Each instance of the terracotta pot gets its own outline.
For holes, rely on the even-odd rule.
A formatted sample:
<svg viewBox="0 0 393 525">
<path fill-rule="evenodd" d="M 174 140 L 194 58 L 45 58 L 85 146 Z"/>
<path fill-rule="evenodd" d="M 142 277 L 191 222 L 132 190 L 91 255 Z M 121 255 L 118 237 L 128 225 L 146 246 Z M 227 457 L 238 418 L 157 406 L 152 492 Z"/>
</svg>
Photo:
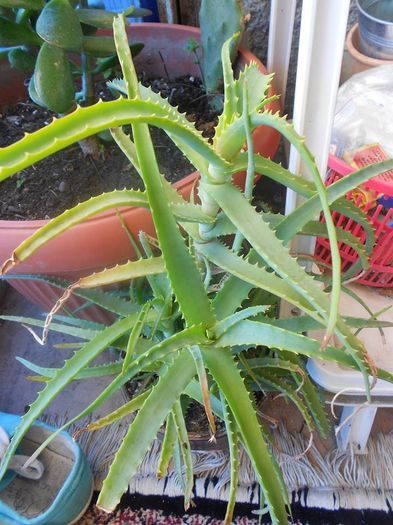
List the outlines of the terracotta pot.
<svg viewBox="0 0 393 525">
<path fill-rule="evenodd" d="M 346 52 L 343 58 L 343 63 L 341 75 L 341 83 L 345 81 L 353 75 L 366 70 L 370 68 L 388 64 L 393 64 L 393 60 L 384 60 L 370 57 L 365 55 L 360 51 L 359 40 L 359 30 L 358 23 L 352 27 L 347 36 L 346 41 Z"/>
<path fill-rule="evenodd" d="M 126 261 L 134 256 L 130 243 L 114 212 L 107 211 L 76 226 L 49 242 L 28 260 L 15 268 L 15 273 L 57 275 L 73 280 L 79 277 Z M 199 70 L 192 57 L 186 50 L 186 44 L 189 38 L 199 39 L 199 29 L 185 26 L 149 23 L 134 24 L 128 29 L 131 41 L 144 43 L 144 50 L 135 58 L 136 67 L 156 76 L 167 76 L 167 72 L 174 77 L 188 74 L 198 76 Z M 13 250 L 25 239 L 45 224 L 46 220 L 26 221 L 4 221 L 0 222 L 0 263 L 9 258 Z M 28 299 L 39 305 L 46 310 L 51 308 L 59 294 L 58 290 L 54 290 L 42 283 L 31 281 L 14 281 L 10 283 Z M 146 210 L 138 208 L 122 209 L 122 215 L 130 230 L 136 236 L 141 229 L 150 234 L 155 234 L 150 213 Z M 253 133 L 254 150 L 268 157 L 274 157 L 280 137 L 277 132 L 265 127 L 261 127 Z M 198 174 L 194 172 L 174 185 L 183 196 L 189 196 Z M 253 59 L 265 73 L 265 68 L 252 53 L 244 49 L 240 51 L 238 62 L 240 68 Z M 276 112 L 279 108 L 278 102 L 273 102 L 270 107 Z M 72 300 L 66 305 L 72 309 L 78 301 Z M 236 178 L 240 184 L 243 176 L 238 174 Z M 9 76 L 2 74 L 0 78 L 9 80 Z M 99 319 L 93 313 L 89 318 Z"/>
</svg>

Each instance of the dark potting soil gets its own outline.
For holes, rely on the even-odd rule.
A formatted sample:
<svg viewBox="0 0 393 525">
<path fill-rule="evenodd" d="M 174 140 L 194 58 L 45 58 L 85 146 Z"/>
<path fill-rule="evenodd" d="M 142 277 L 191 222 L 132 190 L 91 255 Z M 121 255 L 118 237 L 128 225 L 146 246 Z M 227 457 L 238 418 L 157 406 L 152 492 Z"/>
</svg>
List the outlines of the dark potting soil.
<svg viewBox="0 0 393 525">
<path fill-rule="evenodd" d="M 96 159 L 84 154 L 77 143 L 41 161 L 0 183 L 0 219 L 15 220 L 27 220 L 51 218 L 89 198 L 116 189 L 130 188 L 139 189 L 143 187 L 139 176 L 124 155 L 113 142 L 108 142 L 102 150 L 100 157 Z M 170 81 L 166 79 L 150 79 L 142 77 L 142 82 L 169 99 L 170 103 L 186 113 L 189 120 L 194 122 L 207 138 L 212 138 L 217 120 L 217 112 L 212 112 L 210 108 L 200 80 L 194 77 L 187 76 Z M 25 132 L 31 133 L 51 122 L 54 114 L 27 100 L 4 110 L 0 120 L 0 147 L 4 147 L 22 138 Z M 160 170 L 171 183 L 179 180 L 195 170 L 190 163 L 174 145 L 164 132 L 152 126 L 151 131 Z M 100 97 L 106 100 L 113 98 L 103 83 L 98 92 Z"/>
</svg>

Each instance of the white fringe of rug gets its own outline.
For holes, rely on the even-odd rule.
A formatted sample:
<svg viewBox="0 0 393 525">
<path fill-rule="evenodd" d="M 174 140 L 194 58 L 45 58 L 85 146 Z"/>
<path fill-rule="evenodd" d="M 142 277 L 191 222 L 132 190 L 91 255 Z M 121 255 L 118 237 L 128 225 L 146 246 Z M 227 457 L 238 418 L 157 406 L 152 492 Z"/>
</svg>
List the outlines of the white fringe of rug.
<svg viewBox="0 0 393 525">
<path fill-rule="evenodd" d="M 368 455 L 355 455 L 335 449 L 322 456 L 314 445 L 305 456 L 298 458 L 308 445 L 307 440 L 299 435 L 290 434 L 285 427 L 281 426 L 273 432 L 275 447 L 273 452 L 281 468 L 289 491 L 293 496 L 293 502 L 299 502 L 302 506 L 330 509 L 368 509 L 388 511 L 393 507 L 393 434 L 384 435 L 380 434 L 368 441 Z M 228 500 L 230 472 L 227 451 L 193 451 L 195 481 L 194 488 L 194 497 L 222 500 Z M 116 452 L 127 430 L 129 421 L 123 420 L 121 424 L 103 429 L 96 432 L 82 432 L 78 438 L 78 442 L 86 454 L 95 477 L 96 488 L 100 487 Z M 160 480 L 156 478 L 156 473 L 161 444 L 156 440 L 150 451 L 145 457 L 135 477 L 130 481 L 129 488 L 130 492 L 145 495 L 182 496 L 181 484 L 175 471 L 170 471 L 167 477 Z M 259 499 L 259 488 L 250 462 L 245 453 L 241 452 L 237 502 L 257 504 Z M 48 415 L 42 419 L 53 426 L 59 426 L 64 422 L 64 418 Z M 79 423 L 67 429 L 71 434 L 85 425 Z"/>
</svg>

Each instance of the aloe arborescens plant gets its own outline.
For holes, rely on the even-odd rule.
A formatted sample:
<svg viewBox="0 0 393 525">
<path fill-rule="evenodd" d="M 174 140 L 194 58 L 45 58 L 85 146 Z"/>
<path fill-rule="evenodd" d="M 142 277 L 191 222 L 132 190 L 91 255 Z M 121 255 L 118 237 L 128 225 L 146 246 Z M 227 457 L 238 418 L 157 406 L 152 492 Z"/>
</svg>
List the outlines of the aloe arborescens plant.
<svg viewBox="0 0 393 525">
<path fill-rule="evenodd" d="M 368 374 L 391 380 L 391 375 L 371 365 L 361 342 L 352 332 L 349 321 L 340 317 L 337 306 L 340 289 L 340 273 L 336 236 L 342 237 L 358 249 L 361 261 L 366 265 L 368 244 L 364 247 L 352 236 L 335 231 L 328 205 L 353 217 L 359 213 L 344 197 L 347 190 L 385 169 L 392 169 L 393 161 L 360 170 L 325 189 L 312 157 L 301 139 L 285 119 L 264 110 L 267 101 L 265 94 L 270 78 L 262 75 L 252 63 L 234 80 L 230 65 L 228 41 L 222 52 L 226 102 L 211 146 L 187 120 L 158 95 L 138 85 L 121 16 L 114 23 L 116 46 L 125 79 L 116 85 L 126 95 L 116 100 L 81 108 L 1 151 L 0 178 L 5 178 L 65 146 L 108 128 L 120 147 L 141 174 L 146 191 L 116 191 L 93 198 L 60 215 L 19 246 L 3 268 L 4 273 L 31 255 L 52 238 L 81 220 L 105 209 L 126 206 L 142 206 L 150 209 L 155 224 L 159 253 L 151 253 L 145 242 L 147 257 L 132 261 L 79 280 L 68 289 L 63 299 L 85 288 L 145 277 L 153 290 L 144 304 L 115 305 L 120 318 L 110 326 L 85 336 L 88 340 L 61 368 L 43 373 L 46 384 L 16 430 L 1 467 L 2 475 L 25 432 L 56 395 L 74 379 L 101 373 L 116 374 L 109 386 L 80 416 L 87 414 L 128 381 L 141 372 L 150 373 L 153 380 L 127 411 L 138 410 L 111 466 L 97 503 L 108 511 L 113 510 L 164 422 L 166 427 L 161 466 L 164 471 L 176 444 L 182 455 L 186 475 L 185 492 L 189 501 L 192 488 L 190 457 L 180 401 L 184 394 L 203 402 L 214 432 L 213 412 L 225 421 L 230 445 L 232 473 L 230 497 L 226 521 L 230 523 L 236 497 L 237 449 L 240 443 L 248 453 L 260 484 L 273 524 L 287 524 L 288 497 L 279 469 L 267 446 L 265 432 L 259 421 L 249 391 L 254 378 L 294 396 L 306 416 L 309 410 L 319 428 L 326 429 L 326 420 L 309 379 L 303 374 L 297 378 L 302 391 L 297 395 L 296 386 L 276 379 L 286 371 L 289 375 L 302 367 L 302 356 L 336 361 L 344 366 L 356 368 L 363 374 L 368 398 L 370 394 Z M 187 203 L 172 189 L 159 172 L 147 125 L 161 126 L 201 173 L 197 202 Z M 334 264 L 330 297 L 289 252 L 288 244 L 297 233 L 316 233 L 330 237 Z M 267 159 L 253 154 L 251 132 L 258 125 L 271 126 L 279 130 L 300 152 L 313 177 L 312 183 Z M 305 196 L 305 203 L 286 218 L 255 211 L 250 202 L 255 173 L 262 173 Z M 295 319 L 275 319 L 266 314 L 266 295 L 288 301 L 303 314 Z M 109 345 L 125 348 L 125 357 L 121 362 L 97 369 L 88 365 Z M 322 343 L 303 334 L 313 327 L 325 327 L 326 335 Z M 232 184 L 233 173 L 247 170 L 244 193 Z M 258 360 L 258 350 L 253 351 L 253 360 L 247 361 L 248 349 L 260 346 L 271 349 L 266 358 Z M 312 221 L 322 208 L 325 214 L 327 227 Z M 130 123 L 134 141 L 121 128 Z M 340 347 L 331 346 L 331 334 L 336 336 Z"/>
</svg>

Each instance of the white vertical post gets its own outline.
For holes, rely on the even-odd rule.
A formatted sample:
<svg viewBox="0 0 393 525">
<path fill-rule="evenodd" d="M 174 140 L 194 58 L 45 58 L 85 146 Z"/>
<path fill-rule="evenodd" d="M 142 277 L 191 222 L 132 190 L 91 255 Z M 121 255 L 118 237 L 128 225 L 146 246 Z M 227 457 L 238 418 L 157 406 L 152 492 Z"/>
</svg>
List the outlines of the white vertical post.
<svg viewBox="0 0 393 525">
<path fill-rule="evenodd" d="M 323 178 L 326 171 L 336 98 L 339 82 L 346 31 L 350 0 L 303 0 L 294 103 L 293 123 L 297 132 L 305 137 L 306 144 L 315 157 L 318 168 Z M 297 237 L 291 244 L 292 250 L 296 253 L 313 254 L 315 246 L 315 239 L 305 237 Z M 302 164 L 296 149 L 292 146 L 290 151 L 289 168 L 293 173 L 301 173 L 306 177 L 310 175 Z M 301 197 L 291 190 L 287 190 L 285 214 L 288 214 L 302 203 Z M 288 304 L 284 301 L 281 305 L 281 316 L 286 316 L 290 313 Z"/>
<path fill-rule="evenodd" d="M 300 32 L 298 66 L 297 70 L 293 120 L 296 131 L 305 136 L 307 146 L 315 156 L 318 168 L 323 176 L 326 170 L 336 97 L 340 78 L 341 67 L 348 16 L 350 0 L 329 0 L 329 2 L 317 0 L 304 0 Z M 303 175 L 308 176 L 303 168 L 296 150 L 292 146 L 289 161 L 289 168 L 295 172 L 301 170 Z M 293 192 L 288 192 L 286 213 L 294 209 L 298 202 Z"/>
<path fill-rule="evenodd" d="M 291 49 L 296 6 L 296 0 L 271 0 L 268 48 L 267 67 L 269 73 L 274 73 L 274 84 L 276 92 L 281 96 L 280 101 L 282 111 L 284 108 L 285 98 Z"/>
<path fill-rule="evenodd" d="M 350 0 L 303 0 L 302 17 L 299 44 L 299 49 L 293 119 L 296 131 L 305 136 L 306 144 L 315 156 L 317 165 L 323 177 L 326 170 L 334 113 L 336 97 L 339 82 Z M 290 170 L 297 173 L 301 171 L 303 175 L 307 176 L 296 150 L 292 146 L 290 154 L 289 166 Z M 287 191 L 286 213 L 290 212 L 301 202 L 293 192 Z"/>
</svg>

